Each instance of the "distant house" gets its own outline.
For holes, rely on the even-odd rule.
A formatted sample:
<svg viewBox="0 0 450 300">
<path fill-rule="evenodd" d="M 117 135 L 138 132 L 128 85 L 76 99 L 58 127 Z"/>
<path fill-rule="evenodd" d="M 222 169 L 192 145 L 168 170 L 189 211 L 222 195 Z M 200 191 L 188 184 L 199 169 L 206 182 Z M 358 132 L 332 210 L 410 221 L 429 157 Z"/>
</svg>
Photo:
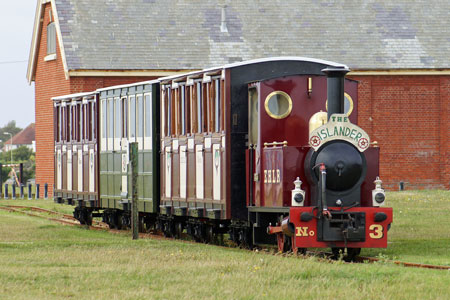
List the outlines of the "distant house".
<svg viewBox="0 0 450 300">
<path fill-rule="evenodd" d="M 35 82 L 36 130 L 36 183 L 48 183 L 52 192 L 54 171 L 53 116 L 52 97 L 66 94 L 91 91 L 97 88 L 155 78 L 180 72 L 217 66 L 238 61 L 275 56 L 298 56 L 318 58 L 346 64 L 351 68 L 348 78 L 359 81 L 358 98 L 358 124 L 380 145 L 380 172 L 385 188 L 398 189 L 400 181 L 406 183 L 407 188 L 450 188 L 450 37 L 448 23 L 449 1 L 433 0 L 400 1 L 392 0 L 340 1 L 321 1 L 299 0 L 269 1 L 252 0 L 244 1 L 221 0 L 203 1 L 147 0 L 108 1 L 104 0 L 36 0 L 37 6 L 27 76 L 29 82 Z"/>
<path fill-rule="evenodd" d="M 4 146 L 2 149 L 3 152 L 8 151 L 16 149 L 22 146 L 26 146 L 30 149 L 32 149 L 34 153 L 36 151 L 35 128 L 35 123 L 32 123 L 29 125 L 24 129 L 15 135 L 10 139 L 4 142 Z"/>
</svg>

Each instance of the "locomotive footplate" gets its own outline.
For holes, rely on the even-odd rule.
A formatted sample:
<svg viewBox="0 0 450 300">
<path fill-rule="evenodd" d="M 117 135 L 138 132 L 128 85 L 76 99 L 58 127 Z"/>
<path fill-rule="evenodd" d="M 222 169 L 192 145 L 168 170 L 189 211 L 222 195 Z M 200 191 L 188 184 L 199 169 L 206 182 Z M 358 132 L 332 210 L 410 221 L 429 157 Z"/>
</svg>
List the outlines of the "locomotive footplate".
<svg viewBox="0 0 450 300">
<path fill-rule="evenodd" d="M 365 242 L 365 223 L 366 214 L 363 212 L 353 212 L 331 211 L 331 218 L 326 218 L 324 217 L 318 220 L 318 228 L 317 237 L 318 241 L 331 242 L 343 241 L 352 242 Z"/>
</svg>

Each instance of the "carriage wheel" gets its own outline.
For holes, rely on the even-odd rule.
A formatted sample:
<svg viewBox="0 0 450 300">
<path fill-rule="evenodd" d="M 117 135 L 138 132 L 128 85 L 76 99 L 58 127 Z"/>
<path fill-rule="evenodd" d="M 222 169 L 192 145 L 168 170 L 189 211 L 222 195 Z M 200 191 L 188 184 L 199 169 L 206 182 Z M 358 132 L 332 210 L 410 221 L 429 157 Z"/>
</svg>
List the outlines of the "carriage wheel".
<svg viewBox="0 0 450 300">
<path fill-rule="evenodd" d="M 179 239 L 182 237 L 183 228 L 183 224 L 180 222 L 176 222 L 175 225 L 175 237 Z"/>
<path fill-rule="evenodd" d="M 206 228 L 206 242 L 209 243 L 213 243 L 214 241 L 214 233 L 213 226 L 211 225 L 207 225 Z"/>
</svg>

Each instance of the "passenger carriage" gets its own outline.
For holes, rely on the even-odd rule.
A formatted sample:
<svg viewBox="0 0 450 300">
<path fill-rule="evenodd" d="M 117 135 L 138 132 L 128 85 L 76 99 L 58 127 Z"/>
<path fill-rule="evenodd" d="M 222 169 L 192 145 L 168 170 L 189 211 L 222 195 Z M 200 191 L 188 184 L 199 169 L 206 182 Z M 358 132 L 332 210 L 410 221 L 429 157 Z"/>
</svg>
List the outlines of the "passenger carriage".
<svg viewBox="0 0 450 300">
<path fill-rule="evenodd" d="M 110 87 L 97 90 L 99 101 L 100 153 L 99 157 L 100 163 L 99 167 L 100 185 L 100 207 L 103 211 L 103 218 L 113 228 L 120 228 L 130 225 L 131 180 L 129 178 L 132 171 L 128 168 L 129 154 L 128 144 L 132 142 L 138 142 L 138 209 L 141 214 L 141 222 L 150 222 L 159 209 L 159 81 L 148 81 L 139 83 Z"/>
<path fill-rule="evenodd" d="M 98 194 L 97 125 L 97 95 L 94 91 L 89 93 L 81 93 L 58 97 L 53 98 L 54 114 L 55 168 L 55 177 L 54 198 L 56 202 L 76 205 L 81 208 L 94 208 L 98 207 Z M 80 210 L 77 210 L 76 215 L 78 216 Z"/>
</svg>

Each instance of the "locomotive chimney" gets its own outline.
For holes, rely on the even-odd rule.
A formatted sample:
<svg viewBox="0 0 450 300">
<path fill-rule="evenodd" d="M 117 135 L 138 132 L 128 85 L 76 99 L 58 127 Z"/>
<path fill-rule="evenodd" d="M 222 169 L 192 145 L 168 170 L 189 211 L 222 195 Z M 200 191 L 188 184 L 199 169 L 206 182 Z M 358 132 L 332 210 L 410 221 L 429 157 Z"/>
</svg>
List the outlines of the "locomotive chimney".
<svg viewBox="0 0 450 300">
<path fill-rule="evenodd" d="M 327 108 L 328 112 L 327 116 L 329 121 L 332 114 L 340 113 L 339 114 L 344 113 L 344 80 L 345 74 L 351 71 L 346 67 L 330 67 L 330 66 L 322 70 L 327 76 L 327 97 L 328 101 Z"/>
</svg>

